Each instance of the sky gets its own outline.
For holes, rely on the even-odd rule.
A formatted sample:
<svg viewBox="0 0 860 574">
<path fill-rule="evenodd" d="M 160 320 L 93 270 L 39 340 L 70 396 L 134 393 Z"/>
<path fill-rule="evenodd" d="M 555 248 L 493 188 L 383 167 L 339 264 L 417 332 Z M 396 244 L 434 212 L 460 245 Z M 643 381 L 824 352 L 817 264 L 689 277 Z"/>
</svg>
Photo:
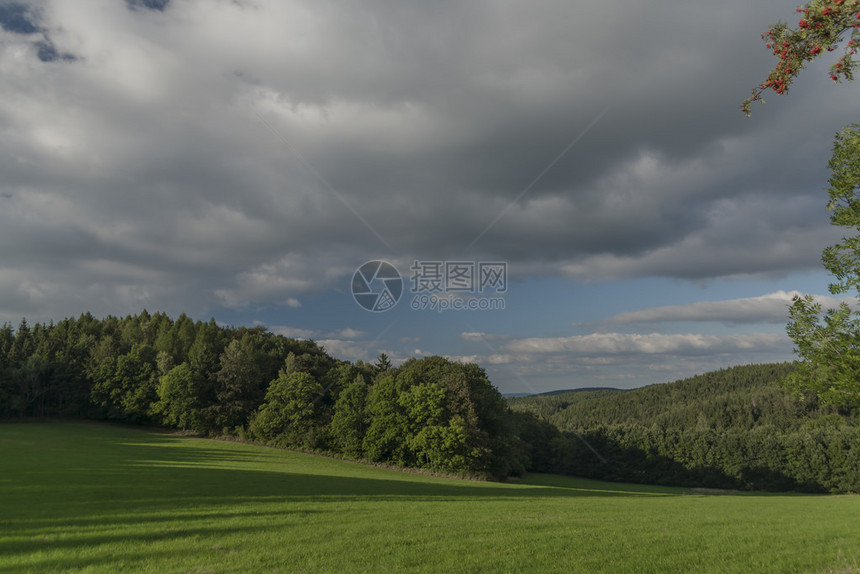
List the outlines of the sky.
<svg viewBox="0 0 860 574">
<path fill-rule="evenodd" d="M 262 325 L 275 333 L 316 340 L 340 360 L 372 360 L 384 352 L 395 362 L 433 354 L 479 364 L 502 393 L 526 393 L 590 386 L 628 388 L 664 382 L 738 364 L 792 360 L 792 344 L 785 334 L 788 304 L 797 292 L 826 298 L 829 279 L 820 264 L 821 250 L 841 237 L 825 210 L 827 165 L 835 132 L 856 118 L 860 83 L 835 85 L 827 79 L 827 59 L 804 70 L 788 95 L 770 98 L 747 119 L 739 105 L 776 62 L 759 37 L 776 20 L 793 20 L 795 4 L 779 0 L 458 1 L 326 0 L 0 0 L 0 322 L 55 321 L 89 312 L 98 317 L 160 311 L 228 325 Z"/>
</svg>

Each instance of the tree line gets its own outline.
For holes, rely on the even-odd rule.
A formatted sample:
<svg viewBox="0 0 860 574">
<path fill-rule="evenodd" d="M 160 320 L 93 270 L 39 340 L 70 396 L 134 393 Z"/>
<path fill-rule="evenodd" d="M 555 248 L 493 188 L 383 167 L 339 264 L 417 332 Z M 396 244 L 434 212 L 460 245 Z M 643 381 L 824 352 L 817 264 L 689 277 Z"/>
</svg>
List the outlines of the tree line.
<svg viewBox="0 0 860 574">
<path fill-rule="evenodd" d="M 445 472 L 500 478 L 527 471 L 525 447 L 516 436 L 507 404 L 479 366 L 454 363 L 440 357 L 412 359 L 395 368 L 383 354 L 375 363 L 337 361 L 314 341 L 294 339 L 270 333 L 262 327 L 224 327 L 213 321 L 194 321 L 184 314 L 174 320 L 164 314 L 143 312 L 137 316 L 97 318 L 87 314 L 46 325 L 23 320 L 15 330 L 9 323 L 0 328 L 0 417 L 81 417 L 192 430 L 205 435 L 233 435 L 268 444 L 344 455 L 349 457 Z"/>
</svg>

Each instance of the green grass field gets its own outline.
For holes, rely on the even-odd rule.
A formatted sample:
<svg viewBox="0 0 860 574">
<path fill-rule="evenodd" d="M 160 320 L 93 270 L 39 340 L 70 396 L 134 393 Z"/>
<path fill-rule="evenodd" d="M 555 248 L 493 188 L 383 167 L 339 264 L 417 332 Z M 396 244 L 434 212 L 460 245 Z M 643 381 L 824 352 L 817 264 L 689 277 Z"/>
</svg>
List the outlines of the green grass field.
<svg viewBox="0 0 860 574">
<path fill-rule="evenodd" d="M 0 572 L 108 571 L 205 572 L 389 571 L 540 572 L 854 572 L 860 565 L 860 496 L 765 495 L 698 495 L 679 489 L 614 484 L 538 474 L 518 484 L 498 484 L 427 477 L 261 447 L 92 423 L 22 423 L 0 425 Z"/>
</svg>

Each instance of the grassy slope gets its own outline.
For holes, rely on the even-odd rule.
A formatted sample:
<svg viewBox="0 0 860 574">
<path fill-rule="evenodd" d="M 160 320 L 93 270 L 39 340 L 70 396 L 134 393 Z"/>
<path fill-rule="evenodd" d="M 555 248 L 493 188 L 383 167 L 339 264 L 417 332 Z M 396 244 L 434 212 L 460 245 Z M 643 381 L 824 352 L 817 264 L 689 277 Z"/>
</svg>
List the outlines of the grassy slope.
<svg viewBox="0 0 860 574">
<path fill-rule="evenodd" d="M 680 489 L 613 484 L 539 474 L 519 484 L 482 483 L 425 477 L 266 448 L 88 423 L 0 424 L 0 572 L 61 570 L 190 572 L 299 571 L 639 571 L 746 571 L 769 572 L 849 570 L 860 565 L 860 496 L 742 495 L 713 496 L 687 495 Z"/>
</svg>

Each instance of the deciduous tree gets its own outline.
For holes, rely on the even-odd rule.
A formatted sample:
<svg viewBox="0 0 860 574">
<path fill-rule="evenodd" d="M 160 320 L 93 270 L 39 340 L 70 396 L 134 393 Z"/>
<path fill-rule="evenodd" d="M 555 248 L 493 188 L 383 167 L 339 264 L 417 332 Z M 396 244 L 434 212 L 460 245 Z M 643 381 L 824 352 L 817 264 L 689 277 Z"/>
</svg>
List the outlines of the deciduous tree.
<svg viewBox="0 0 860 574">
<path fill-rule="evenodd" d="M 319 401 L 323 393 L 322 387 L 310 374 L 303 372 L 281 373 L 278 378 L 272 381 L 266 394 L 264 403 L 254 417 L 250 426 L 252 434 L 268 442 L 273 442 L 287 446 L 298 446 L 312 449 L 317 446 L 318 430 L 322 423 Z"/>
<path fill-rule="evenodd" d="M 189 363 L 185 362 L 173 368 L 165 375 L 160 378 L 157 392 L 159 400 L 151 406 L 153 413 L 163 416 L 163 421 L 168 425 L 184 429 L 204 430 L 204 403 L 203 394 L 207 385 L 206 377 Z"/>
<path fill-rule="evenodd" d="M 824 402 L 847 406 L 860 406 L 860 353 L 857 346 L 860 341 L 860 320 L 847 304 L 826 311 L 809 296 L 796 297 L 792 306 L 787 330 L 795 345 L 795 351 L 801 360 L 798 369 L 787 381 L 798 395 L 815 394 Z M 860 0 L 813 0 L 796 9 L 799 20 L 793 27 L 781 21 L 762 34 L 762 38 L 779 61 L 764 80 L 741 105 L 742 112 L 750 116 L 752 102 L 763 101 L 762 94 L 769 90 L 779 94 L 787 93 L 794 80 L 806 64 L 844 45 L 843 54 L 830 67 L 830 78 L 835 82 L 854 79 L 854 72 L 860 63 L 854 58 L 860 48 Z M 850 230 L 841 242 L 824 250 L 822 258 L 824 265 L 838 280 L 829 287 L 832 293 L 844 293 L 856 288 L 860 294 L 860 197 L 860 125 L 852 124 L 837 134 L 829 166 L 831 171 L 828 208 L 831 212 L 831 224 Z"/>
<path fill-rule="evenodd" d="M 796 297 L 790 311 L 790 320 L 787 330 L 795 345 L 795 350 L 800 359 L 798 370 L 787 380 L 798 395 L 815 394 L 823 401 L 845 407 L 860 406 L 860 315 L 843 302 L 838 308 L 824 311 L 821 305 L 808 296 Z M 860 124 L 852 124 L 837 135 L 833 155 L 829 163 L 831 171 L 828 208 L 831 212 L 831 224 L 847 229 L 847 233 L 840 242 L 825 249 L 822 258 L 825 267 L 838 280 L 830 285 L 830 291 L 836 295 L 854 291 L 860 297 L 860 178 Z"/>
</svg>

